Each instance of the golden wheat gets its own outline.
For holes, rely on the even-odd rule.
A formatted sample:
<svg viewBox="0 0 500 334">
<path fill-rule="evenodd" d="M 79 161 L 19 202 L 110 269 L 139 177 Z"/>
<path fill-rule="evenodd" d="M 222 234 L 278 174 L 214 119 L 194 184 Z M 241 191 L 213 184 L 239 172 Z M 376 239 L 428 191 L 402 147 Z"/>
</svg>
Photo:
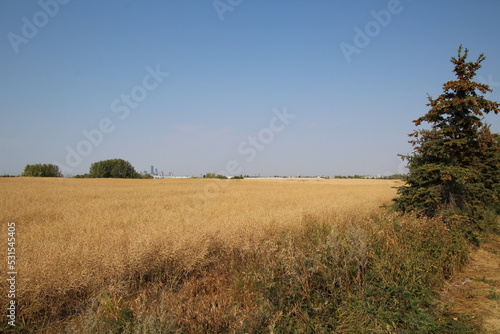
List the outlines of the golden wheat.
<svg viewBox="0 0 500 334">
<path fill-rule="evenodd" d="M 228 247 L 244 249 L 253 246 L 257 241 L 274 232 L 295 227 L 302 222 L 304 216 L 327 217 L 328 223 L 339 224 L 368 219 L 379 206 L 390 201 L 395 195 L 393 187 L 398 181 L 372 180 L 322 180 L 318 179 L 268 180 L 204 180 L 200 179 L 140 180 L 12 178 L 0 180 L 0 220 L 4 237 L 0 240 L 1 249 L 7 249 L 7 223 L 13 220 L 17 224 L 18 295 L 24 306 L 23 313 L 27 315 L 52 308 L 50 300 L 64 307 L 64 295 L 72 299 L 95 293 L 116 283 L 136 278 L 172 263 L 177 270 L 188 270 L 199 265 L 209 250 L 210 239 L 217 238 Z M 2 301 L 7 295 L 3 284 L 0 290 Z"/>
</svg>

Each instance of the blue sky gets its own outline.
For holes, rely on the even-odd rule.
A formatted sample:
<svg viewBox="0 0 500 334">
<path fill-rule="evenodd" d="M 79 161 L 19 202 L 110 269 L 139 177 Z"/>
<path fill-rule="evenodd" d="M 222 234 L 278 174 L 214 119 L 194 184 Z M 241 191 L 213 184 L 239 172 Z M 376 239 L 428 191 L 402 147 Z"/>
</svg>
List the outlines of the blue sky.
<svg viewBox="0 0 500 334">
<path fill-rule="evenodd" d="M 0 173 L 19 174 L 28 163 L 58 163 L 66 174 L 86 173 L 92 162 L 113 158 L 128 159 L 139 171 L 148 170 L 152 164 L 159 170 L 177 175 L 198 175 L 208 172 L 228 172 L 235 170 L 244 174 L 279 175 L 389 174 L 401 172 L 403 165 L 396 154 L 411 152 L 407 134 L 415 130 L 412 121 L 427 112 L 427 94 L 437 98 L 444 82 L 454 79 L 450 60 L 461 43 L 470 50 L 470 61 L 483 52 L 487 58 L 476 79 L 497 89 L 488 98 L 500 101 L 500 3 L 496 0 L 465 1 L 461 0 L 425 1 L 397 0 L 371 1 L 241 0 L 101 1 L 63 0 L 17 1 L 0 1 Z M 495 132 L 500 132 L 499 116 L 486 117 Z"/>
</svg>

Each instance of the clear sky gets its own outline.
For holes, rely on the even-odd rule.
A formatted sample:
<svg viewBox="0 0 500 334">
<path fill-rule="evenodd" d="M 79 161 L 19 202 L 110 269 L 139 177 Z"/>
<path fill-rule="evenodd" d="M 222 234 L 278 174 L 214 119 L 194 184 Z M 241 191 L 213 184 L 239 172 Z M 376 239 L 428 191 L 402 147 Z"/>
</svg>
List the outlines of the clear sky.
<svg viewBox="0 0 500 334">
<path fill-rule="evenodd" d="M 392 174 L 402 171 L 403 164 L 396 154 L 411 152 L 407 134 L 415 130 L 412 121 L 427 112 L 427 94 L 437 98 L 444 82 L 454 79 L 450 57 L 455 56 L 459 45 L 469 48 L 471 61 L 483 52 L 487 57 L 477 79 L 496 89 L 488 98 L 500 101 L 500 0 L 397 1 L 305 0 L 131 0 L 127 1 L 67 0 L 20 1 L 2 0 L 0 4 L 0 173 L 19 174 L 28 163 L 58 163 L 65 174 L 87 173 L 91 162 L 114 158 L 127 159 L 139 171 L 149 170 L 151 165 L 166 173 L 194 175 L 210 172 L 274 175 Z M 500 132 L 500 116 L 486 117 L 494 132 Z"/>
</svg>

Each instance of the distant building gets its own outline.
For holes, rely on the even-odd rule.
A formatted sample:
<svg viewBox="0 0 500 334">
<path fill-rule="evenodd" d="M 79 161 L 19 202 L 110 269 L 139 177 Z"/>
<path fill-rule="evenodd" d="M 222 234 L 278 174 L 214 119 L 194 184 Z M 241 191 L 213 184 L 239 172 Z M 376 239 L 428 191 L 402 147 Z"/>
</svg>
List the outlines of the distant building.
<svg viewBox="0 0 500 334">
<path fill-rule="evenodd" d="M 155 166 L 151 165 L 151 175 L 154 175 L 154 167 Z"/>
</svg>

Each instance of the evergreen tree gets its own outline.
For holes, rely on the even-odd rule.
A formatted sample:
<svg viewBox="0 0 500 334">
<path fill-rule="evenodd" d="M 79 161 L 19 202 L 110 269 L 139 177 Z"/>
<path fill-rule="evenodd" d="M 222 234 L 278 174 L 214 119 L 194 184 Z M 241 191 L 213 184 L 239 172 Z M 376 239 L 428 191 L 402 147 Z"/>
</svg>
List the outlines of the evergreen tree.
<svg viewBox="0 0 500 334">
<path fill-rule="evenodd" d="M 429 112 L 413 122 L 418 126 L 425 122 L 429 124 L 431 128 L 416 130 L 410 136 L 416 138 L 410 141 L 414 148 L 414 153 L 402 157 L 408 162 L 409 173 L 405 179 L 406 185 L 398 188 L 399 197 L 395 198 L 395 208 L 404 212 L 414 212 L 427 216 L 456 214 L 468 217 L 475 221 L 480 218 L 484 209 L 492 205 L 498 205 L 499 198 L 500 164 L 498 135 L 490 133 L 490 128 L 482 122 L 484 115 L 492 112 L 496 114 L 500 111 L 498 103 L 487 100 L 483 95 L 491 90 L 489 86 L 472 80 L 485 57 L 482 53 L 475 62 L 467 62 L 468 50 L 459 46 L 458 56 L 451 58 L 457 79 L 443 84 L 443 93 L 436 99 L 429 97 Z"/>
</svg>

